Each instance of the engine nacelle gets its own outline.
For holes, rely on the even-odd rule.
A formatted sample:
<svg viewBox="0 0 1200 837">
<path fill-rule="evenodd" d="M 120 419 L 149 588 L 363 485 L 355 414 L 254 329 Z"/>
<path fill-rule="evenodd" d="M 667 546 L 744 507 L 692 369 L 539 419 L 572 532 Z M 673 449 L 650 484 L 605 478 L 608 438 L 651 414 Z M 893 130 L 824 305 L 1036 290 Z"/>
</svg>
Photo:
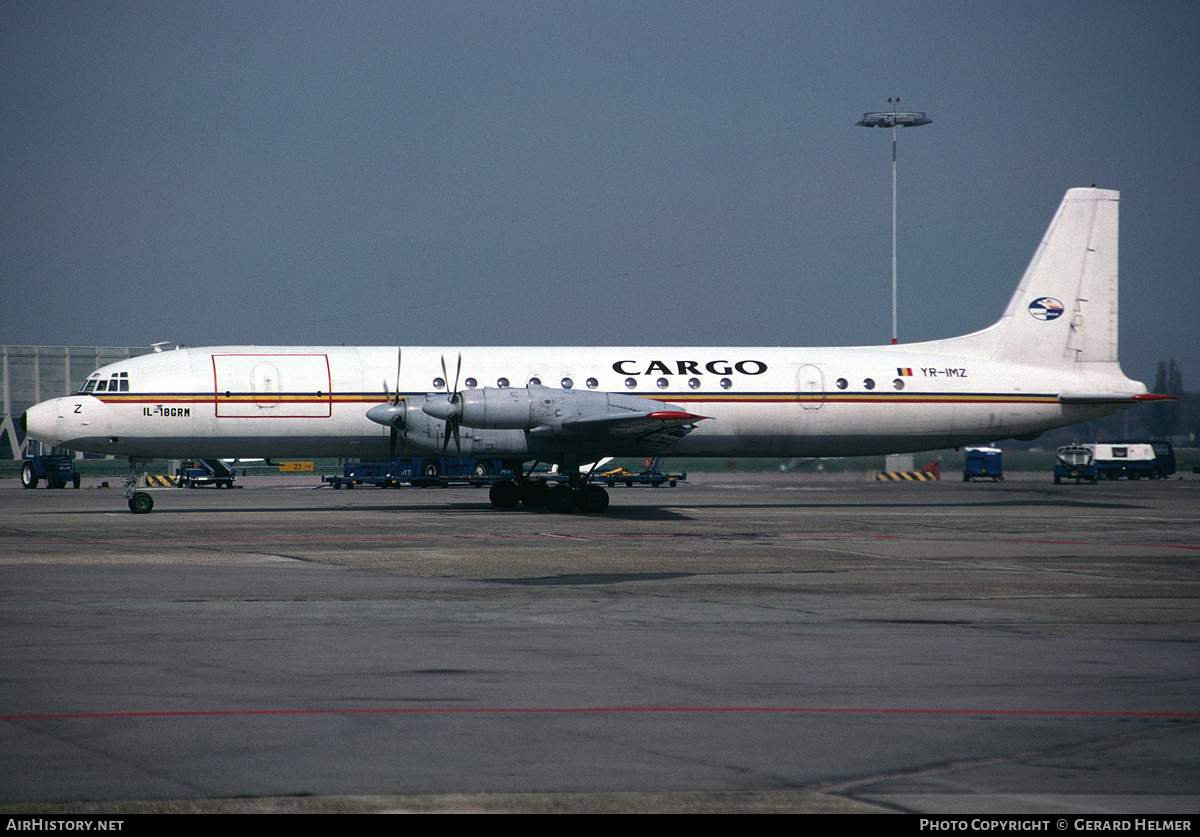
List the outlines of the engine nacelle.
<svg viewBox="0 0 1200 837">
<path fill-rule="evenodd" d="M 543 427 L 556 428 L 570 420 L 644 413 L 658 403 L 633 396 L 614 393 L 554 389 L 542 386 L 531 386 L 526 388 L 488 388 L 464 391 L 451 396 L 429 398 L 422 408 L 427 415 L 444 421 L 453 419 L 463 428 L 530 430 Z"/>
</svg>

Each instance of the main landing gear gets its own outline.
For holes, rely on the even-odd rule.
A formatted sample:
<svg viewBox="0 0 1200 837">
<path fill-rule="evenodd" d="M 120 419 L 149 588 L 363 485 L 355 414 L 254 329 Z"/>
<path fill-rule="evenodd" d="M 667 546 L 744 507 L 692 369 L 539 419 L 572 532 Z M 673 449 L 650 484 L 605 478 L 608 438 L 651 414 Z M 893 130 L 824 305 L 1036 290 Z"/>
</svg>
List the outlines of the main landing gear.
<svg viewBox="0 0 1200 837">
<path fill-rule="evenodd" d="M 493 483 L 489 492 L 489 499 L 495 508 L 503 510 L 513 509 L 520 505 L 530 509 L 545 509 L 557 513 L 567 513 L 577 510 L 587 513 L 600 513 L 606 510 L 609 504 L 608 492 L 602 486 L 587 484 L 577 487 L 567 484 L 551 485 L 539 480 L 524 481 L 520 483 L 505 480 Z"/>
<path fill-rule="evenodd" d="M 567 482 L 551 484 L 541 479 L 531 479 L 528 473 L 523 473 L 519 462 L 513 470 L 519 477 L 515 480 L 501 480 L 493 483 L 489 492 L 489 498 L 495 509 L 510 510 L 522 505 L 529 509 L 545 509 L 557 513 L 568 513 L 576 510 L 592 514 L 605 512 L 609 504 L 609 493 L 601 486 L 587 482 L 577 471 L 569 475 Z"/>
</svg>

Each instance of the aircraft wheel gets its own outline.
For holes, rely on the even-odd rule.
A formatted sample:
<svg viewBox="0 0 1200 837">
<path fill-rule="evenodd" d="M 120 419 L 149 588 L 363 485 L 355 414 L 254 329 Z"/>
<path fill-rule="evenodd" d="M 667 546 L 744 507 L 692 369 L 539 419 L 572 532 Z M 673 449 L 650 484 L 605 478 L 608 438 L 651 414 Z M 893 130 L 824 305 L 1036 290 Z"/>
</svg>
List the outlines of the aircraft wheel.
<svg viewBox="0 0 1200 837">
<path fill-rule="evenodd" d="M 546 507 L 549 489 L 546 483 L 541 481 L 523 482 L 519 487 L 520 499 L 522 504 L 528 509 L 541 508 Z"/>
<path fill-rule="evenodd" d="M 580 510 L 586 513 L 600 513 L 606 510 L 609 504 L 609 495 L 605 489 L 596 485 L 589 485 L 579 490 L 578 503 Z"/>
<path fill-rule="evenodd" d="M 493 506 L 498 509 L 508 510 L 517 507 L 521 501 L 521 492 L 516 483 L 509 481 L 500 481 L 493 484 L 489 491 L 489 498 Z"/>
<path fill-rule="evenodd" d="M 153 499 L 150 494 L 143 492 L 136 492 L 128 501 L 130 511 L 135 514 L 148 514 L 153 508 Z"/>
<path fill-rule="evenodd" d="M 23 487 L 27 489 L 33 489 L 37 487 L 39 479 L 32 464 L 27 462 L 23 465 L 21 477 Z"/>
<path fill-rule="evenodd" d="M 576 490 L 566 485 L 557 485 L 549 490 L 546 504 L 550 511 L 557 513 L 568 513 L 574 510 L 578 504 L 578 496 Z"/>
</svg>

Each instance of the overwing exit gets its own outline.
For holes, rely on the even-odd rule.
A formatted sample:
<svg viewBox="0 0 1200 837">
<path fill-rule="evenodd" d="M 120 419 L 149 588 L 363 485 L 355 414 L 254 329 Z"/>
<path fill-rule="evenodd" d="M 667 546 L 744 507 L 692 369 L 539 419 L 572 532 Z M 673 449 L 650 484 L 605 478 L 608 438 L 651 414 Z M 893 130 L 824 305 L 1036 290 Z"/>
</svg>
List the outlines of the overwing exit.
<svg viewBox="0 0 1200 837">
<path fill-rule="evenodd" d="M 1156 397 L 1122 373 L 1117 358 L 1118 192 L 1087 187 L 1068 191 L 1005 311 L 995 325 L 961 337 L 910 344 L 843 348 L 683 347 L 252 347 L 184 348 L 125 360 L 96 371 L 75 395 L 37 404 L 22 417 L 28 436 L 58 447 L 129 457 L 134 468 L 149 458 L 358 458 L 426 454 L 504 461 L 518 478 L 494 484 L 490 499 L 499 509 L 544 499 L 523 477 L 525 462 L 554 464 L 571 479 L 552 499 L 556 509 L 604 510 L 609 498 L 581 466 L 607 457 L 810 457 L 912 452 L 1016 438 L 1030 439 L 1047 430 L 1106 415 Z M 131 490 L 131 509 L 146 510 Z"/>
</svg>

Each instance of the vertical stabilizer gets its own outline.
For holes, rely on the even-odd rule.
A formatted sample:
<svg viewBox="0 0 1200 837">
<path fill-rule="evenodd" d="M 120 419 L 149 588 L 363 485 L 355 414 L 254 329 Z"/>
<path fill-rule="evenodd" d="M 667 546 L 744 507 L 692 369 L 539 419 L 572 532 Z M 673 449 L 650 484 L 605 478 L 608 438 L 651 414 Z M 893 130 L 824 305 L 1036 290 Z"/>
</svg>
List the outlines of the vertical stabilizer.
<svg viewBox="0 0 1200 837">
<path fill-rule="evenodd" d="M 1078 363 L 1116 363 L 1118 356 L 1117 330 L 1118 314 L 1118 191 L 1078 187 L 1067 192 L 1005 312 L 997 323 L 981 332 L 941 342 L 941 348 L 1032 365 L 1055 367 L 1073 366 Z"/>
</svg>

